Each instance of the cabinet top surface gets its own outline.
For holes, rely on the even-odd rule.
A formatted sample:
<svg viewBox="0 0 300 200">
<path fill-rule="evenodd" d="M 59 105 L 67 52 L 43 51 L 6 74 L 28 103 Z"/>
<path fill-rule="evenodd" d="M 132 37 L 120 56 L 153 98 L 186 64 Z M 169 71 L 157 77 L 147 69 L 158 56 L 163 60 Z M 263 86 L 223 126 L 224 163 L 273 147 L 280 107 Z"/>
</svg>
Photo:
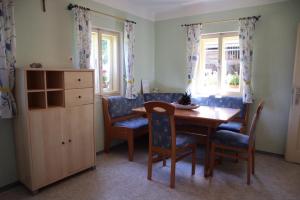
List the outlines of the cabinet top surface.
<svg viewBox="0 0 300 200">
<path fill-rule="evenodd" d="M 71 71 L 78 72 L 92 72 L 95 70 L 93 69 L 78 69 L 70 67 L 50 67 L 34 68 L 26 67 L 22 67 L 20 68 L 16 68 L 16 70 L 34 71 L 68 71 L 73 72 Z"/>
</svg>

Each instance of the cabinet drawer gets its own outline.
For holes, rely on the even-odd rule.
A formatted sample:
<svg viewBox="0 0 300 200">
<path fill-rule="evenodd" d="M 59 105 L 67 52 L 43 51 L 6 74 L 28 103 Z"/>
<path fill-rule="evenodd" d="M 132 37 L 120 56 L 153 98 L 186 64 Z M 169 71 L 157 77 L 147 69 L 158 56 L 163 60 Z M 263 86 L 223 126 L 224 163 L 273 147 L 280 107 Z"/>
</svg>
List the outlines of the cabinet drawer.
<svg viewBox="0 0 300 200">
<path fill-rule="evenodd" d="M 69 89 L 84 88 L 93 87 L 93 73 L 91 72 L 64 72 L 64 77 L 65 89 Z"/>
<path fill-rule="evenodd" d="M 68 108 L 68 106 L 72 106 L 88 104 L 93 103 L 94 94 L 93 88 L 86 88 L 84 89 L 75 89 L 65 90 L 65 104 Z"/>
</svg>

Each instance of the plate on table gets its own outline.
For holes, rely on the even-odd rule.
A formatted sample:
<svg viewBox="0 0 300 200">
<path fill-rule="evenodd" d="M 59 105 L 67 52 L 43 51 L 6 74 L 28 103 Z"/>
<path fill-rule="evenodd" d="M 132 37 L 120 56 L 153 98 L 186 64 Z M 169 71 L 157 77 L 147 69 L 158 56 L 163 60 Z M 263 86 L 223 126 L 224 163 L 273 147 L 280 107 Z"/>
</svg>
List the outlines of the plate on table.
<svg viewBox="0 0 300 200">
<path fill-rule="evenodd" d="M 194 104 L 184 105 L 176 103 L 178 102 L 173 102 L 172 105 L 173 105 L 178 109 L 187 109 L 185 110 L 195 109 L 199 107 L 201 105 Z"/>
</svg>

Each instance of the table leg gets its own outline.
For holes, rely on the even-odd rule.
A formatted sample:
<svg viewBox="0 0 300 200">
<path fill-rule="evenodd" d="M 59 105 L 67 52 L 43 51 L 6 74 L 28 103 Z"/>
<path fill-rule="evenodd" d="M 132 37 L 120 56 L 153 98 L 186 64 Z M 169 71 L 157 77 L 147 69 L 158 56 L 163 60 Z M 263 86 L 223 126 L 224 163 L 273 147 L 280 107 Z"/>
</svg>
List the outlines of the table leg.
<svg viewBox="0 0 300 200">
<path fill-rule="evenodd" d="M 208 127 L 208 130 L 206 140 L 206 145 L 205 156 L 204 173 L 204 177 L 206 177 L 206 178 L 210 176 L 210 161 L 211 157 L 210 159 L 211 142 L 211 137 L 213 133 L 214 135 L 215 129 L 214 127 Z"/>
</svg>

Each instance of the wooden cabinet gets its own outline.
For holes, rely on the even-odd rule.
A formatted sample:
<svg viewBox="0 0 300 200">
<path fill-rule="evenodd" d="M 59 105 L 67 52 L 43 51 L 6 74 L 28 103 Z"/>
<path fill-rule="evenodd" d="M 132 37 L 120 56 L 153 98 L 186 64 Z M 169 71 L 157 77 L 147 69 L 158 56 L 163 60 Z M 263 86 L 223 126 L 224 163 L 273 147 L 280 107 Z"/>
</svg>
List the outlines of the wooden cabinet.
<svg viewBox="0 0 300 200">
<path fill-rule="evenodd" d="M 19 112 L 15 120 L 15 133 L 18 171 L 20 181 L 32 191 L 36 191 L 40 188 L 83 170 L 95 166 L 95 147 L 94 124 L 94 91 L 93 70 L 59 69 L 36 69 L 24 68 L 17 70 L 16 96 Z"/>
</svg>

